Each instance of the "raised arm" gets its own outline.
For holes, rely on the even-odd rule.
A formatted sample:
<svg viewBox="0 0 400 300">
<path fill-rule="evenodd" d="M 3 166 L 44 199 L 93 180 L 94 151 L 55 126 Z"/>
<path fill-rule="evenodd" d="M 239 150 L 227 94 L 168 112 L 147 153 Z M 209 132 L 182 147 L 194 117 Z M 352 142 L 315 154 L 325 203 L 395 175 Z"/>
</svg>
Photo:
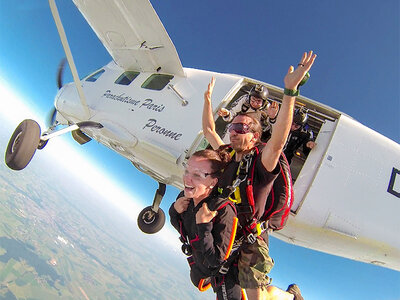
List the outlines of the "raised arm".
<svg viewBox="0 0 400 300">
<path fill-rule="evenodd" d="M 212 77 L 211 81 L 208 85 L 208 87 L 204 95 L 204 102 L 202 118 L 202 122 L 203 134 L 214 150 L 218 149 L 224 143 L 220 137 L 217 133 L 215 129 L 215 125 L 212 108 L 211 98 L 213 90 L 215 83 L 215 79 L 216 78 Z"/>
<path fill-rule="evenodd" d="M 291 65 L 284 79 L 285 91 L 280 109 L 272 133 L 271 137 L 262 153 L 262 161 L 265 168 L 269 171 L 274 170 L 287 139 L 290 129 L 292 123 L 295 100 L 295 96 L 290 95 L 296 92 L 299 84 L 305 75 L 310 69 L 314 62 L 316 55 L 311 51 L 308 53 L 304 53 L 296 69 Z"/>
</svg>

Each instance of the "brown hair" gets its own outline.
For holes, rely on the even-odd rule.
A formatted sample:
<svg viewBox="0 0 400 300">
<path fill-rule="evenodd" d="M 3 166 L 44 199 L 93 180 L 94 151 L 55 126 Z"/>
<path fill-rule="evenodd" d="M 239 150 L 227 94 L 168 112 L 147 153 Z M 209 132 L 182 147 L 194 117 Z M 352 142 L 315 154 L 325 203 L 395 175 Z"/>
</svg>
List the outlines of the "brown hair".
<svg viewBox="0 0 400 300">
<path fill-rule="evenodd" d="M 203 158 L 204 158 L 210 161 L 211 165 L 211 169 L 212 173 L 209 175 L 215 178 L 218 178 L 226 166 L 231 160 L 231 156 L 227 149 L 221 149 L 215 150 L 209 149 L 205 149 L 203 150 L 199 150 L 192 154 L 192 156 Z"/>
</svg>

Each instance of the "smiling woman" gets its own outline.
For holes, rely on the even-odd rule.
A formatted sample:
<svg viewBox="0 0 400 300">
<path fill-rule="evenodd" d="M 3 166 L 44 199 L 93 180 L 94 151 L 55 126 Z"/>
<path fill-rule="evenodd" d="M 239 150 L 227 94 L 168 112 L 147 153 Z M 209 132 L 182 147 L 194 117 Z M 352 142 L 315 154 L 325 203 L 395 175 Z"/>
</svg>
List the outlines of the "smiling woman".
<svg viewBox="0 0 400 300">
<path fill-rule="evenodd" d="M 230 255 L 236 234 L 236 226 L 237 222 L 236 211 L 231 201 L 218 197 L 217 184 L 222 170 L 232 158 L 226 150 L 219 151 L 206 149 L 194 153 L 189 159 L 186 165 L 183 177 L 184 191 L 179 194 L 178 198 L 170 208 L 171 223 L 181 235 L 183 253 L 188 256 L 188 260 L 190 267 L 190 276 L 192 283 L 202 292 L 211 286 L 219 299 L 225 299 L 238 300 L 242 298 L 242 293 L 238 281 L 236 268 L 232 267 L 225 274 L 219 273 L 220 268 Z"/>
</svg>

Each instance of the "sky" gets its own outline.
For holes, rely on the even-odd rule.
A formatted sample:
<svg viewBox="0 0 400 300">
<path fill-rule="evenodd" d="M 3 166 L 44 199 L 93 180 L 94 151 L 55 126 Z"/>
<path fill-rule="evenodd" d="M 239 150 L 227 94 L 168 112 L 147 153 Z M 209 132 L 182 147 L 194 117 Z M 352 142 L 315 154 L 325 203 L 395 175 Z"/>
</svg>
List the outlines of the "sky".
<svg viewBox="0 0 400 300">
<path fill-rule="evenodd" d="M 264 1 L 185 1 L 175 2 L 158 0 L 151 2 L 175 45 L 183 66 L 219 72 L 243 75 L 281 87 L 289 65 L 296 65 L 303 51 L 312 50 L 319 55 L 312 69 L 310 81 L 301 89 L 301 94 L 345 113 L 367 126 L 395 141 L 400 143 L 400 74 L 400 9 L 398 0 L 390 0 L 368 3 L 356 0 Z M 41 125 L 51 107 L 57 90 L 56 83 L 57 64 L 65 56 L 46 0 L 23 0 L 16 2 L 0 0 L 0 83 L 20 96 L 24 105 L 41 117 Z M 356 262 L 294 246 L 272 239 L 270 249 L 276 263 L 273 272 L 274 283 L 284 287 L 293 281 L 298 282 L 308 299 L 400 299 L 400 273 L 379 267 Z M 94 142 L 80 147 L 69 136 L 59 137 L 87 161 L 91 162 L 117 182 L 124 192 L 140 195 L 142 207 L 150 205 L 157 185 L 155 181 L 135 170 L 128 161 Z M 80 77 L 89 73 L 109 62 L 111 58 L 71 1 L 57 1 L 60 13 Z M 169 186 L 161 207 L 166 211 L 175 198 L 177 190 Z M 0 108 L 11 107 L 19 110 L 17 100 L 2 94 L 0 102 Z M 65 81 L 72 81 L 72 76 L 66 71 Z M 9 119 L 17 126 L 20 120 Z"/>
</svg>

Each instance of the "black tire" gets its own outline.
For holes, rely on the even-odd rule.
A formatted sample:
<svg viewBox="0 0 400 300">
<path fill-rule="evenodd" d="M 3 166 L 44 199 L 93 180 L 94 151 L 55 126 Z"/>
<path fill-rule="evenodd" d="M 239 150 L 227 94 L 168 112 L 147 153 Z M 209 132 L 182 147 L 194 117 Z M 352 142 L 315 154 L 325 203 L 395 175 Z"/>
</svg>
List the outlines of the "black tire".
<svg viewBox="0 0 400 300">
<path fill-rule="evenodd" d="M 6 151 L 5 155 L 5 159 L 6 165 L 10 168 L 14 170 L 21 170 L 27 166 L 31 160 L 35 152 L 39 145 L 41 132 L 40 127 L 37 122 L 33 120 L 28 119 L 21 122 L 15 130 L 9 141 Z"/>
<path fill-rule="evenodd" d="M 148 234 L 153 234 L 161 230 L 165 223 L 165 214 L 161 208 L 159 208 L 157 213 L 154 213 L 151 208 L 151 206 L 147 206 L 149 207 L 144 208 L 140 213 L 137 220 L 138 226 L 141 231 Z"/>
</svg>

